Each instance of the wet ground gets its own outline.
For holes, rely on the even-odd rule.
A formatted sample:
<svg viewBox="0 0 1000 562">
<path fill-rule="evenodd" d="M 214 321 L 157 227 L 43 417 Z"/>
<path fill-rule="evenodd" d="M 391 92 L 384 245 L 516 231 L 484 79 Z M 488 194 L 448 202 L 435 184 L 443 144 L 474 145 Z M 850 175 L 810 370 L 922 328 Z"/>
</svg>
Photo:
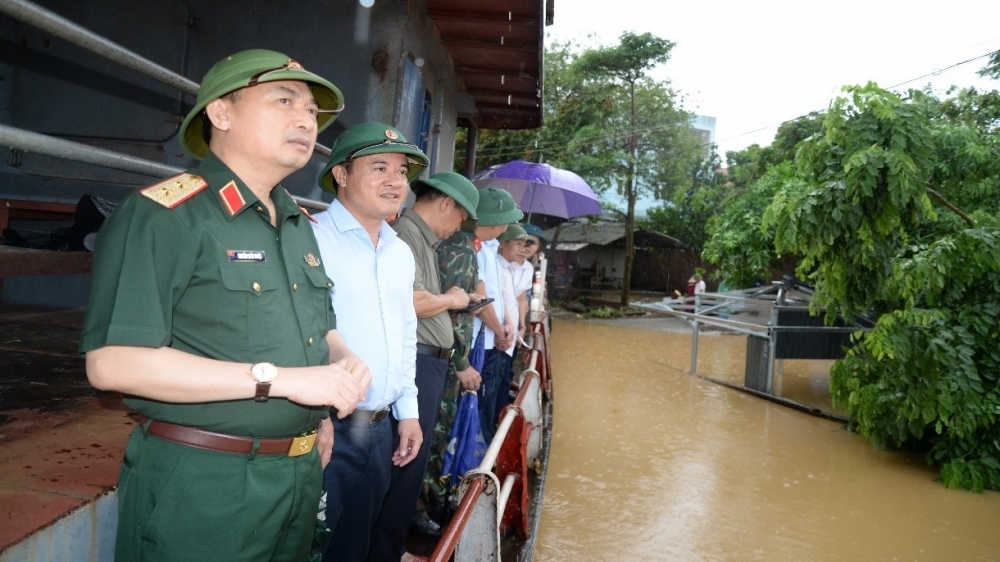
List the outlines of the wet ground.
<svg viewBox="0 0 1000 562">
<path fill-rule="evenodd" d="M 555 320 L 551 343 L 555 401 L 552 447 L 536 554 L 537 561 L 595 560 L 681 561 L 996 560 L 1000 559 L 1000 536 L 994 530 L 1000 515 L 1000 493 L 977 494 L 945 489 L 919 457 L 874 450 L 862 437 L 846 431 L 841 423 L 816 417 L 686 374 L 690 364 L 690 328 L 682 321 L 656 317 L 616 321 Z M 746 337 L 702 331 L 699 344 L 698 374 L 715 379 L 741 384 L 744 370 Z M 785 361 L 776 389 L 787 397 L 831 411 L 828 388 L 828 361 Z"/>
<path fill-rule="evenodd" d="M 56 311 L 5 305 L 0 311 L 0 551 L 60 517 L 89 504 L 116 484 L 124 443 L 134 424 L 118 395 L 96 391 L 87 382 L 82 359 L 76 354 L 83 311 Z"/>
</svg>

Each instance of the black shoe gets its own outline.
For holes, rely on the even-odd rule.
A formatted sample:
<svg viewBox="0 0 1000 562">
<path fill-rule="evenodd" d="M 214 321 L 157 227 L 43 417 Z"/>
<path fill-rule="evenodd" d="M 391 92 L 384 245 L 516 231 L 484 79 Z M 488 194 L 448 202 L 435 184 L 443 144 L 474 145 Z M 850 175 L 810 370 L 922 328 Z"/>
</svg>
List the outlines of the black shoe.
<svg viewBox="0 0 1000 562">
<path fill-rule="evenodd" d="M 421 534 L 428 537 L 437 538 L 441 536 L 442 530 L 440 525 L 425 515 L 412 521 L 411 522 L 411 527 Z"/>
</svg>

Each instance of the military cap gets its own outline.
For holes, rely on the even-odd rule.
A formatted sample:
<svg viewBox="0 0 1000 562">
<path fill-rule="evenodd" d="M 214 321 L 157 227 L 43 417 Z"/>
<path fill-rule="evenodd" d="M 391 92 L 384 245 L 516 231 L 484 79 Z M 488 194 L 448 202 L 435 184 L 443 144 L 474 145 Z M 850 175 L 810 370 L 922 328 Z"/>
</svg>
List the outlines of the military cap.
<svg viewBox="0 0 1000 562">
<path fill-rule="evenodd" d="M 536 225 L 532 224 L 526 224 L 522 225 L 528 235 L 534 236 L 538 238 L 542 241 L 546 241 L 546 237 L 542 229 Z"/>
<path fill-rule="evenodd" d="M 429 163 L 429 159 L 416 145 L 409 143 L 401 132 L 387 124 L 376 122 L 369 122 L 356 125 L 341 133 L 331 149 L 331 158 L 320 174 L 318 182 L 322 189 L 336 194 L 336 184 L 331 171 L 336 166 L 359 157 L 383 153 L 399 153 L 407 156 L 408 164 L 407 178 L 412 179 L 422 171 Z"/>
<path fill-rule="evenodd" d="M 452 198 L 469 213 L 470 219 L 477 220 L 477 206 L 480 200 L 479 193 L 475 186 L 466 177 L 451 171 L 444 171 L 427 178 L 414 181 L 411 185 L 415 189 L 420 185 L 425 185 L 433 188 Z"/>
<path fill-rule="evenodd" d="M 523 226 L 517 223 L 511 223 L 503 233 L 498 236 L 497 240 L 500 242 L 505 242 L 515 240 L 530 240 L 530 236 L 526 232 Z"/>
<path fill-rule="evenodd" d="M 477 208 L 478 226 L 495 226 L 504 225 L 515 222 L 523 218 L 523 214 L 515 203 L 513 198 L 509 192 L 496 188 L 486 188 L 479 191 L 479 203 Z"/>
<path fill-rule="evenodd" d="M 338 88 L 328 81 L 313 73 L 305 70 L 301 64 L 281 53 L 262 49 L 253 49 L 236 53 L 215 64 L 206 74 L 201 83 L 195 105 L 184 120 L 179 131 L 179 141 L 185 152 L 198 159 L 204 158 L 210 149 L 201 135 L 205 118 L 203 111 L 209 103 L 231 92 L 265 82 L 288 80 L 304 81 L 308 84 L 320 108 L 317 118 L 318 132 L 321 132 L 333 122 L 344 107 L 343 97 Z"/>
</svg>

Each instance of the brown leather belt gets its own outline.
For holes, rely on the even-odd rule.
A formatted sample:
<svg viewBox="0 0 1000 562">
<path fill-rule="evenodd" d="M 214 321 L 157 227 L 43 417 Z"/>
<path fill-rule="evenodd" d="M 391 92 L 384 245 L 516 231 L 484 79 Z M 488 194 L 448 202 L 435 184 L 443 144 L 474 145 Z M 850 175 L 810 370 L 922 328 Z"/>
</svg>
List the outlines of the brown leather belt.
<svg viewBox="0 0 1000 562">
<path fill-rule="evenodd" d="M 453 350 L 450 348 L 444 348 L 420 343 L 416 343 L 416 352 L 419 354 L 446 360 L 450 360 Z"/>
<path fill-rule="evenodd" d="M 194 427 L 153 420 L 146 429 L 147 433 L 166 440 L 198 448 L 231 453 L 250 454 L 253 449 L 253 438 L 213 432 Z M 286 454 L 291 457 L 303 455 L 311 452 L 315 444 L 317 433 L 315 429 L 307 434 L 291 438 L 273 439 L 260 439 L 256 454 Z M 145 418 L 139 423 L 145 423 Z"/>
</svg>

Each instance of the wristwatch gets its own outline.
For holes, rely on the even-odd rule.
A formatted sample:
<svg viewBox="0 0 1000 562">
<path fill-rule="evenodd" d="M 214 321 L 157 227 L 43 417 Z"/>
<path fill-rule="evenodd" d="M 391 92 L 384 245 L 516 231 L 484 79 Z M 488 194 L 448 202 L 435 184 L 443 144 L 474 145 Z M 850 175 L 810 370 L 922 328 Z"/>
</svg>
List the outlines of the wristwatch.
<svg viewBox="0 0 1000 562">
<path fill-rule="evenodd" d="M 269 362 L 259 362 L 252 365 L 249 372 L 250 376 L 256 381 L 256 390 L 254 400 L 258 402 L 264 402 L 268 400 L 271 383 L 276 377 L 278 373 L 275 365 Z"/>
</svg>

